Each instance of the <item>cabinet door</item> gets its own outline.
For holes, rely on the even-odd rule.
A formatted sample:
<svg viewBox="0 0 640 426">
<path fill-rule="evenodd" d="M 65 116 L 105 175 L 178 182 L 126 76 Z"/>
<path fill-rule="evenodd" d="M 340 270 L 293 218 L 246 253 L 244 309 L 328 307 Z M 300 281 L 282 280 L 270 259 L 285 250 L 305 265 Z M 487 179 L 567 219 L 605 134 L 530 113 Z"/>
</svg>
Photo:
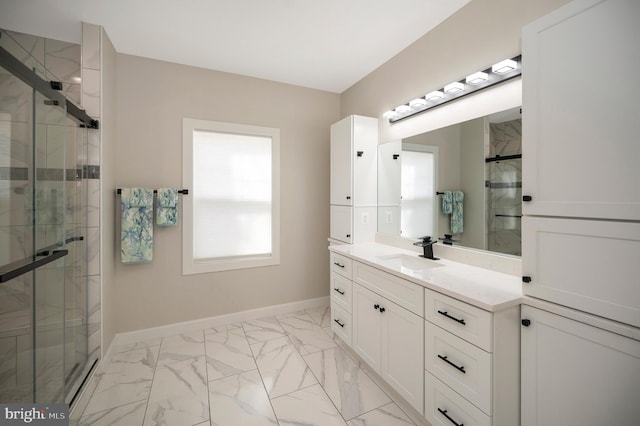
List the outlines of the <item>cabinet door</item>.
<svg viewBox="0 0 640 426">
<path fill-rule="evenodd" d="M 352 243 L 352 207 L 344 206 L 338 206 L 330 205 L 330 237 L 334 239 L 348 243 Z"/>
<path fill-rule="evenodd" d="M 381 303 L 382 330 L 381 376 L 393 387 L 418 411 L 422 414 L 424 401 L 423 394 L 424 349 L 423 342 L 424 336 L 423 331 L 424 319 L 403 308 L 385 300 Z"/>
<path fill-rule="evenodd" d="M 335 205 L 352 205 L 352 117 L 348 117 L 330 126 L 330 204 Z"/>
<path fill-rule="evenodd" d="M 375 206 L 377 203 L 377 146 L 378 142 L 377 131 L 377 119 L 368 117 L 357 116 L 353 116 L 353 151 L 352 155 L 353 173 L 353 205 L 358 206 Z"/>
<path fill-rule="evenodd" d="M 530 325 L 521 329 L 522 353 L 522 425 L 565 425 L 598 426 L 605 425 L 628 426 L 637 425 L 640 418 L 640 405 L 637 400 L 640 393 L 640 342 L 560 316 L 527 306 L 522 306 L 522 318 L 530 320 Z"/>
<path fill-rule="evenodd" d="M 640 327 L 640 288 L 638 284 L 640 277 L 640 223 L 561 219 L 553 218 L 523 217 L 523 275 L 531 278 L 530 283 L 522 285 L 524 294 L 536 297 Z"/>
<path fill-rule="evenodd" d="M 637 101 L 640 97 L 640 84 L 626 83 L 636 81 L 640 62 L 640 49 L 636 46 L 640 36 L 640 2 L 636 0 L 587 0 L 573 2 L 523 28 L 523 68 L 526 72 L 523 82 L 523 195 L 533 196 L 532 201 L 523 203 L 523 214 L 538 215 L 640 220 L 640 169 L 637 165 L 640 154 L 640 124 Z"/>
<path fill-rule="evenodd" d="M 381 341 L 381 332 L 382 316 L 376 305 L 380 306 L 381 302 L 383 298 L 368 290 L 354 283 L 353 286 L 353 316 L 352 347 L 356 353 L 376 371 L 380 371 Z"/>
</svg>

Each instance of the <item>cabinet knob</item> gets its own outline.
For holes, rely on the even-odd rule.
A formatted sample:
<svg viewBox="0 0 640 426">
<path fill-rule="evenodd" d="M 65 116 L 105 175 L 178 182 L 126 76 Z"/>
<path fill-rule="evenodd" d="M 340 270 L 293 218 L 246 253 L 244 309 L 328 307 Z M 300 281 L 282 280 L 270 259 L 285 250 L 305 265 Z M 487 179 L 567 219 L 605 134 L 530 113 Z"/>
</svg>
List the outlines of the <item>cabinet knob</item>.
<svg viewBox="0 0 640 426">
<path fill-rule="evenodd" d="M 352 236 L 350 234 L 346 234 L 346 238 L 350 238 Z"/>
<path fill-rule="evenodd" d="M 522 278 L 522 282 L 525 283 L 531 283 L 532 279 L 530 276 L 523 276 Z"/>
<path fill-rule="evenodd" d="M 385 311 L 385 308 L 384 307 L 380 307 L 379 311 L 382 313 L 386 312 Z"/>
<path fill-rule="evenodd" d="M 346 196 L 347 201 L 348 200 L 351 200 L 351 196 Z"/>
<path fill-rule="evenodd" d="M 529 327 L 531 323 L 532 322 L 528 319 L 522 319 L 521 322 L 522 325 L 526 327 Z"/>
<path fill-rule="evenodd" d="M 380 305 L 378 304 L 374 304 L 374 309 L 378 310 L 380 307 Z"/>
<path fill-rule="evenodd" d="M 362 157 L 364 153 L 363 151 L 357 151 L 357 157 Z"/>
<path fill-rule="evenodd" d="M 393 160 L 397 160 L 400 156 L 399 154 L 393 154 L 392 156 Z"/>
<path fill-rule="evenodd" d="M 529 195 L 523 195 L 522 197 L 522 201 L 527 202 L 533 201 L 532 200 L 533 197 Z"/>
</svg>

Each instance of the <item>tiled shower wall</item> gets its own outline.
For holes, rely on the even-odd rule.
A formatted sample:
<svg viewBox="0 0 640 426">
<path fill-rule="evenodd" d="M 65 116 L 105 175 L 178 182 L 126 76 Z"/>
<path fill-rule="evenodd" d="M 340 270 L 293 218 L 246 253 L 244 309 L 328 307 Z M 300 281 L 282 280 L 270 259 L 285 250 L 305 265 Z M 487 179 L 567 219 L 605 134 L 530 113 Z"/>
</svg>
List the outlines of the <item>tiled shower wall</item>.
<svg viewBox="0 0 640 426">
<path fill-rule="evenodd" d="M 487 171 L 486 175 L 489 182 L 487 190 L 488 211 L 487 216 L 487 250 L 521 256 L 521 227 L 522 163 L 520 158 L 486 163 Z M 490 157 L 521 154 L 522 138 L 522 130 L 521 119 L 490 124 Z"/>
<path fill-rule="evenodd" d="M 88 264 L 87 268 L 88 282 L 88 302 L 89 346 L 90 360 L 100 356 L 102 335 L 101 330 L 101 245 L 101 217 L 100 213 L 101 193 L 100 169 L 101 159 L 101 130 L 88 131 L 87 161 L 89 172 L 87 206 L 87 248 Z M 100 121 L 101 116 L 100 103 L 101 80 L 100 76 L 101 58 L 101 27 L 92 24 L 82 23 L 82 106 L 91 117 Z"/>
<path fill-rule="evenodd" d="M 8 234 L 2 239 L 9 244 L 0 248 L 1 264 L 28 257 L 33 250 L 29 238 L 24 238 L 31 222 L 30 207 L 33 202 L 28 180 L 31 157 L 36 149 L 38 181 L 38 189 L 35 194 L 35 204 L 49 206 L 53 203 L 61 203 L 55 192 L 64 189 L 66 210 L 64 224 L 56 214 L 35 217 L 35 222 L 46 229 L 38 234 L 46 239 L 37 243 L 39 247 L 58 242 L 62 238 L 57 229 L 63 229 L 65 238 L 83 236 L 84 240 L 70 243 L 67 247 L 70 251 L 62 271 L 50 266 L 37 273 L 42 282 L 48 283 L 47 291 L 38 291 L 46 299 L 53 280 L 46 280 L 47 275 L 65 273 L 64 312 L 67 342 L 79 343 L 66 345 L 65 350 L 86 354 L 87 350 L 96 358 L 100 354 L 100 280 L 99 257 L 94 254 L 99 252 L 99 205 L 91 204 L 91 195 L 99 191 L 99 155 L 89 149 L 89 140 L 95 143 L 97 131 L 79 128 L 73 120 L 60 113 L 60 108 L 43 106 L 41 101 L 36 102 L 37 116 L 35 145 L 31 141 L 31 92 L 14 77 L 4 73 L 0 75 L 0 104 L 11 112 L 0 116 L 0 135 L 3 151 L 0 155 L 0 189 L 3 202 L 0 206 L 0 231 Z M 30 360 L 31 283 L 27 275 L 3 285 L 0 297 L 0 377 L 5 385 L 0 387 L 15 392 L 28 388 L 32 382 Z M 54 80 L 63 82 L 63 95 L 78 105 L 82 105 L 81 74 L 81 45 L 13 32 L 1 31 L 0 45 L 47 80 Z M 89 347 L 85 346 L 85 338 L 75 339 L 75 334 L 89 334 Z M 84 308 L 88 300 L 89 325 L 83 320 Z M 47 308 L 52 312 L 61 309 L 48 303 Z M 95 85 L 89 84 L 89 93 L 96 90 Z M 4 401 L 21 398 L 14 394 L 11 399 L 0 398 Z M 56 364 L 49 370 L 60 369 Z M 61 183 L 66 172 L 66 183 Z"/>
</svg>

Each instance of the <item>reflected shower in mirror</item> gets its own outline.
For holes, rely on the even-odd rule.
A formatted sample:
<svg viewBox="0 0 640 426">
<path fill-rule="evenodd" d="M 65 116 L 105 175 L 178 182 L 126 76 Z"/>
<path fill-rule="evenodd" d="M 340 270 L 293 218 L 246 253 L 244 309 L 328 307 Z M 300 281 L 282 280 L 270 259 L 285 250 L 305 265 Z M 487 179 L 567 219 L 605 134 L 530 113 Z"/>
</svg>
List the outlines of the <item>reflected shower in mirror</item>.
<svg viewBox="0 0 640 426">
<path fill-rule="evenodd" d="M 455 245 L 518 256 L 521 252 L 521 127 L 520 107 L 406 138 L 381 144 L 378 148 L 378 232 L 414 239 L 428 235 L 442 238 L 447 234 L 453 234 Z"/>
</svg>

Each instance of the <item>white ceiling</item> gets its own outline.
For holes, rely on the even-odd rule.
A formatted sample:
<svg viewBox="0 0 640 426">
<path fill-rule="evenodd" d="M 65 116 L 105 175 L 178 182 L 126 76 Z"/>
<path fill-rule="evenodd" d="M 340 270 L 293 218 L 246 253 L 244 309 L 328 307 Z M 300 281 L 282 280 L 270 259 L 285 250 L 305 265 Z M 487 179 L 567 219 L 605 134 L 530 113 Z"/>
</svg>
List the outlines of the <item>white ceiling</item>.
<svg viewBox="0 0 640 426">
<path fill-rule="evenodd" d="M 0 28 L 71 42 L 80 43 L 82 21 L 103 26 L 118 52 L 266 79 L 333 92 L 341 93 L 436 26 L 470 0 L 188 0 L 0 0 Z"/>
</svg>

